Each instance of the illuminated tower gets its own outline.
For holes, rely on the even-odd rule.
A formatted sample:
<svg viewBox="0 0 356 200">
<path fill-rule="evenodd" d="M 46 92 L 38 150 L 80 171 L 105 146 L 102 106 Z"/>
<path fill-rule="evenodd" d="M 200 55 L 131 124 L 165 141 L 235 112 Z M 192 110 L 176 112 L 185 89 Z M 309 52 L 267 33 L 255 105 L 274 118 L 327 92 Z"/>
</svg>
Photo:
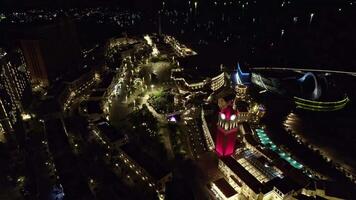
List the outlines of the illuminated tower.
<svg viewBox="0 0 356 200">
<path fill-rule="evenodd" d="M 235 146 L 237 131 L 238 124 L 237 121 L 237 115 L 238 115 L 237 111 L 233 109 L 233 108 L 230 101 L 230 103 L 226 103 L 223 99 L 219 99 L 219 104 L 220 110 L 218 118 L 217 128 L 216 145 L 216 152 L 217 152 L 219 156 L 227 156 L 233 154 Z"/>
</svg>

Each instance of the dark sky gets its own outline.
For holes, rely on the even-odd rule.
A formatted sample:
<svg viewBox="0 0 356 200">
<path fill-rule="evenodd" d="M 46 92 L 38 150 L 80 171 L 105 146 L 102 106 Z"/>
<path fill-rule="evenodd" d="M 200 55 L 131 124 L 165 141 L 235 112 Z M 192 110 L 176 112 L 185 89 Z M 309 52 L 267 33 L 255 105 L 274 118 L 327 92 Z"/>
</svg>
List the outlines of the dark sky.
<svg viewBox="0 0 356 200">
<path fill-rule="evenodd" d="M 0 0 L 0 9 L 8 9 L 31 8 L 43 8 L 50 7 L 48 8 L 69 7 L 80 7 L 103 6 L 119 6 L 121 7 L 137 9 L 145 11 L 150 11 L 154 10 L 158 8 L 162 5 L 162 0 Z M 343 0 L 290 0 L 293 2 L 302 5 L 314 7 L 327 6 L 334 6 L 342 4 L 348 2 Z M 189 0 L 163 0 L 170 5 L 176 5 L 181 4 Z M 283 0 L 258 0 L 256 1 L 264 2 L 268 5 L 279 4 Z M 202 4 L 202 3 L 206 2 L 210 2 L 213 0 L 195 0 Z"/>
<path fill-rule="evenodd" d="M 153 8 L 161 1 L 155 0 L 0 0 L 0 8 L 10 9 L 27 8 L 43 8 L 50 7 L 48 8 L 69 7 L 78 7 L 99 6 L 108 6 L 112 5 L 126 7 L 130 8 L 149 9 Z"/>
</svg>

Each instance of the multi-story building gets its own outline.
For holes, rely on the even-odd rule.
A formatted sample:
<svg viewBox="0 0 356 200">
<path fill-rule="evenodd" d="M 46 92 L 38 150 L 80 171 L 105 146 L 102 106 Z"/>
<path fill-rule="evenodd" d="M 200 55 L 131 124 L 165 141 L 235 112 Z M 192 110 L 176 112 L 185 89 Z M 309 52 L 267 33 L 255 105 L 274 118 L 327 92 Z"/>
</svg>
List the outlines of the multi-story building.
<svg viewBox="0 0 356 200">
<path fill-rule="evenodd" d="M 249 114 L 251 122 L 252 121 L 257 122 L 264 116 L 266 111 L 265 107 L 261 104 L 260 104 L 255 103 L 250 105 Z"/>
<path fill-rule="evenodd" d="M 18 49 L 7 51 L 0 49 L 0 114 L 0 132 L 4 133 L 8 133 L 12 131 L 18 115 L 23 112 L 24 108 L 28 103 L 29 98 L 31 94 L 31 90 L 29 82 L 29 74 L 27 70 L 25 65 L 23 56 L 20 50 Z"/>
<path fill-rule="evenodd" d="M 234 105 L 235 109 L 239 112 L 238 121 L 241 122 L 247 122 L 249 119 L 249 104 L 247 102 L 238 100 L 235 100 Z"/>
<path fill-rule="evenodd" d="M 180 92 L 193 92 L 205 90 L 217 91 L 225 85 L 226 85 L 226 75 L 224 71 L 224 65 L 213 60 L 209 59 L 205 55 L 196 55 L 178 59 L 177 63 L 180 68 L 175 69 L 171 70 L 171 77 L 175 82 L 178 87 Z"/>
<path fill-rule="evenodd" d="M 219 159 L 219 168 L 222 173 L 228 178 L 227 181 L 240 195 L 244 196 L 244 199 L 255 200 L 269 200 L 276 199 L 274 200 L 296 199 L 292 196 L 297 192 L 301 192 L 300 191 L 302 187 L 294 182 L 287 178 L 281 178 L 277 177 L 273 179 L 269 180 L 260 179 L 261 174 L 257 173 L 256 168 L 252 173 L 247 169 L 251 169 L 251 166 L 245 167 L 232 156 L 228 156 Z"/>
<path fill-rule="evenodd" d="M 99 83 L 101 79 L 102 73 L 101 69 L 93 69 L 88 72 L 81 75 L 81 76 L 74 80 L 65 82 L 66 87 L 63 90 L 59 96 L 58 100 L 59 100 L 60 105 L 65 112 L 69 107 L 70 107 L 73 102 L 73 100 L 77 97 L 81 95 L 86 91 L 91 88 L 95 85 Z"/>
<path fill-rule="evenodd" d="M 223 178 L 221 178 L 211 183 L 211 187 L 210 189 L 213 193 L 216 198 L 217 196 L 217 199 L 224 199 L 229 200 L 238 199 L 238 194 L 236 190 Z"/>
<path fill-rule="evenodd" d="M 200 91 L 206 89 L 210 89 L 213 91 L 219 90 L 221 87 L 225 85 L 225 73 L 223 72 L 218 73 L 209 75 L 203 77 L 199 76 L 195 76 L 191 77 L 186 75 L 189 74 L 183 71 L 185 70 L 180 68 L 178 69 L 173 69 L 172 72 L 171 78 L 175 81 L 180 91 Z"/>
</svg>

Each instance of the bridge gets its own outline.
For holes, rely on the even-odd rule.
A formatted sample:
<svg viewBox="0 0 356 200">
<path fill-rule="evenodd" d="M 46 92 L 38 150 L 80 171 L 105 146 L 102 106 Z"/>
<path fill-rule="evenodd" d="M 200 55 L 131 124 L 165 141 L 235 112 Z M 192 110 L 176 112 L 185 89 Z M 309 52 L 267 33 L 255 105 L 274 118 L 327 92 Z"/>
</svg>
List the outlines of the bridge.
<svg viewBox="0 0 356 200">
<path fill-rule="evenodd" d="M 233 71 L 235 72 L 234 77 L 237 84 L 246 84 L 250 82 L 250 73 L 248 73 L 242 72 L 241 68 L 239 62 L 237 65 L 237 69 Z"/>
<path fill-rule="evenodd" d="M 320 69 L 304 68 L 292 68 L 274 67 L 255 67 L 253 68 L 249 68 L 252 70 L 284 70 L 288 71 L 303 72 L 308 71 L 306 72 L 311 72 L 328 73 L 344 74 L 347 75 L 356 76 L 356 72 L 352 72 L 337 70 L 324 70 Z"/>
<path fill-rule="evenodd" d="M 300 78 L 296 79 L 300 82 L 303 82 L 309 77 L 313 79 L 314 83 L 314 88 L 311 95 L 311 98 L 304 98 L 296 96 L 293 97 L 293 100 L 297 107 L 305 110 L 318 111 L 332 111 L 339 110 L 345 107 L 349 100 L 346 94 L 342 97 L 340 95 L 340 99 L 331 101 L 316 100 L 321 96 L 321 89 L 316 77 L 314 73 L 319 73 L 340 74 L 352 76 L 356 76 L 356 72 L 352 72 L 336 70 L 327 70 L 307 68 L 293 68 L 271 67 L 256 67 L 254 68 L 250 68 L 251 71 L 273 70 L 286 71 L 291 71 L 303 74 Z M 261 87 L 267 88 L 260 76 L 259 82 L 262 86 Z"/>
</svg>

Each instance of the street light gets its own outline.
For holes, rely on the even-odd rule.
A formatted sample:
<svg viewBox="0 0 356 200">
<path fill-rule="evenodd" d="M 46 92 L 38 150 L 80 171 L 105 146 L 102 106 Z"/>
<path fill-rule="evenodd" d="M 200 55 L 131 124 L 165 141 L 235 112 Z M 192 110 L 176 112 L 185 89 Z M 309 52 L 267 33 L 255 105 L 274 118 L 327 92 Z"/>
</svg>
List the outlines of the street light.
<svg viewBox="0 0 356 200">
<path fill-rule="evenodd" d="M 309 21 L 310 25 L 312 21 L 314 16 L 314 13 L 311 13 L 310 16 L 310 23 Z"/>
</svg>

